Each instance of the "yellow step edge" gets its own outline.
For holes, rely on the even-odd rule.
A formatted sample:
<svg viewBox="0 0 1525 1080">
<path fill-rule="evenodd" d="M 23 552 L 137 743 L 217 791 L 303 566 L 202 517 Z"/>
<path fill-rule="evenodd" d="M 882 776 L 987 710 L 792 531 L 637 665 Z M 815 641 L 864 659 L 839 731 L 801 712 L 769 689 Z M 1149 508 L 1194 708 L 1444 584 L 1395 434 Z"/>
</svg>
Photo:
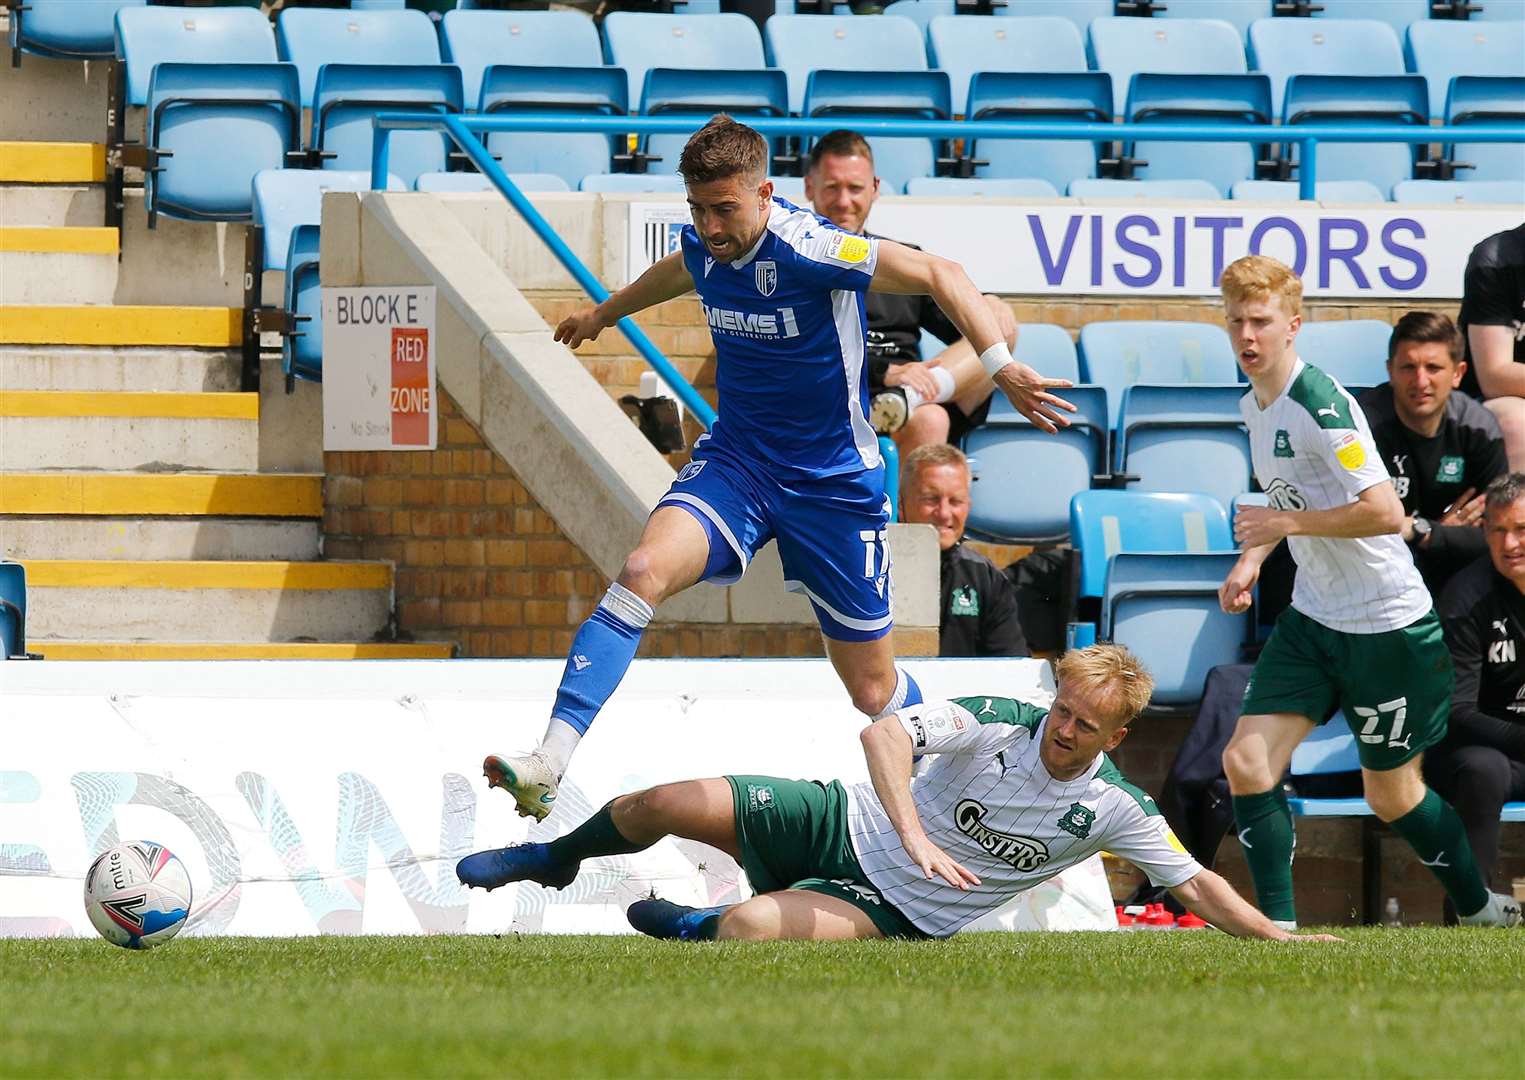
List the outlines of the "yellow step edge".
<svg viewBox="0 0 1525 1080">
<path fill-rule="evenodd" d="M 28 649 L 54 661 L 104 660 L 118 661 L 191 660 L 398 660 L 403 659 L 440 660 L 454 658 L 454 644 L 446 642 L 292 643 L 51 642 L 28 641 Z"/>
<path fill-rule="evenodd" d="M 10 391 L 0 390 L 0 417 L 108 417 L 259 420 L 259 394 L 252 392 L 139 392 Z"/>
<path fill-rule="evenodd" d="M 0 252 L 102 255 L 117 255 L 121 249 L 118 229 L 103 227 L 32 227 L 0 226 Z"/>
<path fill-rule="evenodd" d="M 0 344 L 113 345 L 123 346 L 150 345 L 226 348 L 242 343 L 242 310 L 238 308 L 170 306 L 88 305 L 49 306 L 43 305 L 11 305 L 0 307 Z"/>
<path fill-rule="evenodd" d="M 41 473 L 0 473 L 0 514 L 27 515 L 132 516 L 213 516 L 314 518 L 323 516 L 322 476 L 307 474 L 159 474 L 45 472 Z"/>
<path fill-rule="evenodd" d="M 215 589 L 366 590 L 389 589 L 393 581 L 391 564 L 372 562 L 209 561 L 171 560 L 138 562 L 111 560 L 24 560 L 28 588 L 118 588 L 184 590 Z"/>
<path fill-rule="evenodd" d="M 103 183 L 106 177 L 105 145 L 92 143 L 55 142 L 0 141 L 0 183 Z"/>
</svg>

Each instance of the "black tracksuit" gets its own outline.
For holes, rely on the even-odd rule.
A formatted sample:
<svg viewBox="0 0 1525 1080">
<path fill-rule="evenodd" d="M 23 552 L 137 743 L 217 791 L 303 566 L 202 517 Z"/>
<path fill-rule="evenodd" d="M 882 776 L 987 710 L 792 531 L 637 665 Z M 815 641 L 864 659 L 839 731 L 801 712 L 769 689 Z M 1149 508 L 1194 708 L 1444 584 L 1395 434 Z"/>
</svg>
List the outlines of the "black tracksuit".
<svg viewBox="0 0 1525 1080">
<path fill-rule="evenodd" d="M 987 558 L 959 543 L 941 554 L 940 657 L 1027 656 L 1030 652 L 1019 622 L 1016 593 L 1009 579 Z"/>
</svg>

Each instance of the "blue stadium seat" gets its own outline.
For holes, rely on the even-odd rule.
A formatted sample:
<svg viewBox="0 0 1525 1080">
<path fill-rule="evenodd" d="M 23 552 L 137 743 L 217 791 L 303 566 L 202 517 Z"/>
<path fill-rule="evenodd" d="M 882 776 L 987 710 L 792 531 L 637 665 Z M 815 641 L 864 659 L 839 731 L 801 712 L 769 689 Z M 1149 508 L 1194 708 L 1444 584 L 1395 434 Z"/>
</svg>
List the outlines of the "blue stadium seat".
<svg viewBox="0 0 1525 1080">
<path fill-rule="evenodd" d="M 145 203 L 151 227 L 160 213 L 195 220 L 247 220 L 252 212 L 249 183 L 257 171 L 285 166 L 288 154 L 299 150 L 301 115 L 294 67 L 276 62 L 275 44 L 268 22 L 256 10 L 239 8 L 189 11 L 137 6 L 117 13 L 118 92 L 126 105 L 144 107 Z M 119 110 L 110 141 L 121 142 L 123 118 Z"/>
<path fill-rule="evenodd" d="M 1345 321 L 1304 321 L 1295 342 L 1295 347 L 1300 358 L 1323 370 L 1344 386 L 1362 388 L 1378 385 L 1387 380 L 1386 363 L 1392 327 L 1387 321 L 1375 319 L 1357 319 Z"/>
<path fill-rule="evenodd" d="M 415 191 L 436 193 L 463 193 L 496 192 L 496 188 L 486 176 L 478 172 L 431 172 L 420 174 L 415 183 Z M 572 190 L 565 180 L 553 174 L 537 173 L 510 173 L 509 178 L 522 191 L 529 193 L 566 193 Z"/>
<path fill-rule="evenodd" d="M 785 70 L 789 83 L 791 112 L 802 113 L 810 74 L 817 70 L 900 71 L 926 71 L 928 66 L 923 36 L 916 24 L 907 19 L 887 16 L 821 16 L 815 15 L 775 15 L 766 22 L 764 33 L 768 64 Z"/>
<path fill-rule="evenodd" d="M 1438 205 L 1475 203 L 1519 206 L 1525 203 L 1525 183 L 1517 181 L 1467 181 L 1408 180 L 1398 183 L 1393 190 L 1393 202 L 1414 205 Z"/>
<path fill-rule="evenodd" d="M 1525 22 L 1525 0 L 1486 0 L 1486 2 L 1478 4 L 1478 9 L 1471 13 L 1471 17 L 1479 21 Z"/>
<path fill-rule="evenodd" d="M 1099 321 L 1081 327 L 1079 343 L 1082 376 L 1090 383 L 1106 387 L 1113 405 L 1109 425 L 1115 429 L 1125 388 L 1135 384 L 1228 384 L 1238 381 L 1238 370 L 1233 349 L 1224 327 L 1216 324 L 1160 321 Z"/>
<path fill-rule="evenodd" d="M 1105 470 L 1108 440 L 1106 392 L 1097 387 L 1078 386 L 1067 389 L 1064 396 L 1078 407 L 1069 426 L 1052 435 L 1042 432 L 1010 407 L 1003 394 L 996 394 L 987 422 L 967 433 L 962 447 L 970 459 L 971 499 L 967 528 L 975 537 L 1011 543 L 1052 543 L 1068 537 L 1070 498 L 1076 493 L 1089 489 L 1093 477 Z"/>
<path fill-rule="evenodd" d="M 1525 22 L 1485 22 L 1442 20 L 1426 20 L 1410 25 L 1405 45 L 1410 70 L 1426 76 L 1430 90 L 1430 111 L 1433 116 L 1443 116 L 1452 78 L 1459 76 L 1525 76 Z"/>
<path fill-rule="evenodd" d="M 312 112 L 311 148 L 325 155 L 324 169 L 355 170 L 370 166 L 374 132 L 373 118 L 378 112 L 461 113 L 463 105 L 460 69 L 452 65 L 383 65 L 328 63 L 319 69 Z M 391 133 L 388 168 L 411 186 L 420 173 L 445 170 L 451 144 L 445 135 L 435 132 L 404 131 Z"/>
<path fill-rule="evenodd" d="M 971 79 L 967 110 L 971 120 L 1038 121 L 1070 120 L 1102 123 L 1112 121 L 1110 77 L 1101 72 L 1020 73 L 980 72 Z M 1063 192 L 1074 178 L 1096 177 L 1100 147 L 1097 143 L 1075 140 L 1039 139 L 1005 139 L 985 137 L 971 141 L 966 151 L 971 157 L 988 162 L 978 170 L 981 178 L 1041 178 Z"/>
<path fill-rule="evenodd" d="M 350 8 L 357 11 L 362 10 L 374 11 L 385 10 L 402 10 L 406 8 L 406 0 L 350 0 Z"/>
<path fill-rule="evenodd" d="M 1387 23 L 1366 19 L 1319 19 L 1273 18 L 1258 21 L 1251 26 L 1249 38 L 1250 69 L 1266 73 L 1271 78 L 1273 115 L 1284 116 L 1284 97 L 1287 79 L 1300 74 L 1347 75 L 1398 75 L 1406 72 L 1397 34 Z"/>
<path fill-rule="evenodd" d="M 813 117 L 830 117 L 849 128 L 864 119 L 948 119 L 951 115 L 951 96 L 947 73 L 940 71 L 899 71 L 815 70 L 808 78 L 803 115 Z M 875 171 L 890 193 L 901 193 L 910 178 L 934 175 L 942 144 L 930 139 L 874 136 L 867 139 L 874 155 Z"/>
<path fill-rule="evenodd" d="M 935 18 L 954 16 L 956 9 L 955 0 L 896 0 L 884 8 L 883 14 L 907 18 L 917 24 L 924 33 Z"/>
<path fill-rule="evenodd" d="M 27 605 L 25 569 L 21 563 L 12 561 L 0 561 L 0 660 L 24 658 L 26 654 L 26 640 L 25 625 Z"/>
<path fill-rule="evenodd" d="M 629 101 L 640 100 L 649 67 L 704 70 L 754 70 L 764 68 L 763 44 L 755 23 L 745 15 L 735 13 L 700 15 L 688 13 L 669 15 L 614 11 L 604 18 L 603 27 L 606 60 L 610 65 L 626 69 L 629 79 Z"/>
<path fill-rule="evenodd" d="M 444 59 L 462 69 L 464 98 L 470 109 L 476 110 L 481 99 L 482 78 L 487 66 L 498 65 L 579 67 L 597 67 L 603 64 L 602 46 L 593 19 L 577 11 L 447 11 L 442 24 L 441 41 Z"/>
<path fill-rule="evenodd" d="M 1247 387 L 1238 383 L 1211 385 L 1135 385 L 1125 388 L 1119 416 L 1116 457 L 1118 470 L 1139 479 L 1127 482 L 1129 491 L 1196 491 L 1211 495 L 1222 505 L 1229 506 L 1234 498 L 1250 490 L 1252 471 L 1250 447 L 1239 406 Z"/>
<path fill-rule="evenodd" d="M 921 177 L 912 179 L 907 183 L 906 194 L 916 196 L 1010 198 L 1059 198 L 1061 193 L 1047 180 L 1036 178 L 985 178 Z"/>
<path fill-rule="evenodd" d="M 1193 74 L 1242 74 L 1247 71 L 1243 44 L 1237 29 L 1220 19 L 1145 20 L 1133 17 L 1111 17 L 1092 21 L 1087 48 L 1093 68 L 1111 74 L 1114 92 L 1114 112 L 1123 113 L 1132 76 L 1139 72 Z"/>
<path fill-rule="evenodd" d="M 279 13 L 276 26 L 276 38 L 281 57 L 297 65 L 300 74 L 304 107 L 313 108 L 320 69 L 329 64 L 362 65 L 438 65 L 441 61 L 439 39 L 428 16 L 418 10 L 390 11 L 352 11 L 328 9 L 286 8 Z"/>
<path fill-rule="evenodd" d="M 1223 197 L 1219 189 L 1207 180 L 1195 179 L 1153 179 L 1131 180 L 1100 178 L 1088 178 L 1072 180 L 1068 190 L 1070 197 L 1117 199 L 1186 199 L 1198 201 L 1217 201 Z"/>
<path fill-rule="evenodd" d="M 1445 114 L 1447 124 L 1484 128 L 1525 122 L 1525 76 L 1479 76 L 1463 75 L 1452 79 Z M 1464 173 L 1467 180 L 1525 182 L 1525 142 L 1502 143 L 1458 143 L 1446 148 L 1446 158 L 1473 166 Z"/>
<path fill-rule="evenodd" d="M 1317 126 L 1324 123 L 1343 124 L 1359 121 L 1383 124 L 1400 123 L 1419 126 L 1428 125 L 1428 100 L 1424 78 L 1416 75 L 1377 76 L 1300 74 L 1289 77 L 1285 93 L 1283 122 L 1286 127 Z M 1395 184 L 1412 176 L 1417 152 L 1415 145 L 1404 143 L 1347 143 L 1320 141 L 1316 177 L 1326 180 L 1369 180 L 1387 195 Z M 1297 156 L 1296 144 L 1289 144 L 1294 161 Z"/>
<path fill-rule="evenodd" d="M 995 9 L 995 16 L 1014 17 L 1062 17 L 1073 23 L 1082 37 L 1086 34 L 1090 25 L 1096 18 L 1113 16 L 1115 12 L 1115 0 L 1008 0 L 1006 7 Z"/>
<path fill-rule="evenodd" d="M 1269 80 L 1262 74 L 1223 75 L 1161 74 L 1141 72 L 1133 77 L 1126 114 L 1131 122 L 1167 126 L 1184 124 L 1272 124 Z M 1234 182 L 1254 177 L 1256 162 L 1265 156 L 1265 148 L 1249 143 L 1196 143 L 1139 140 L 1125 153 L 1148 162 L 1134 171 L 1139 179 L 1197 179 L 1211 182 L 1225 198 Z"/>
<path fill-rule="evenodd" d="M 346 171 L 289 169 L 272 169 L 257 173 L 252 180 L 253 225 L 249 233 L 251 274 L 246 282 L 246 309 L 257 310 L 263 307 L 263 272 L 280 270 L 285 275 L 283 303 L 290 333 L 283 333 L 283 369 L 289 385 L 295 377 L 321 382 L 322 364 L 321 294 L 318 277 L 318 239 L 323 193 L 329 191 L 364 191 L 370 189 L 370 170 Z M 399 178 L 389 176 L 389 190 L 407 190 Z"/>
<path fill-rule="evenodd" d="M 947 71 L 951 82 L 954 114 L 968 115 L 968 92 L 971 79 L 979 72 L 1083 72 L 1087 70 L 1083 35 L 1069 19 L 1048 16 L 993 22 L 985 16 L 944 16 L 933 19 L 929 28 L 929 48 L 933 66 Z"/>
<path fill-rule="evenodd" d="M 1068 331 L 1058 324 L 1028 323 L 1020 327 L 1014 355 L 1016 359 L 1032 367 L 1046 377 L 1065 379 L 1073 383 L 1080 382 L 1078 355 L 1075 344 Z M 1003 412 L 1011 407 L 1002 393 L 995 396 L 1004 403 Z"/>
<path fill-rule="evenodd" d="M 670 68 L 664 66 L 647 69 L 641 96 L 641 113 L 648 115 L 686 114 L 706 117 L 722 111 L 742 119 L 759 116 L 783 117 L 788 115 L 788 92 L 785 74 L 776 69 L 737 70 Z M 666 171 L 675 170 L 688 135 L 652 135 L 644 137 L 645 153 L 662 161 Z"/>
<path fill-rule="evenodd" d="M 109 59 L 115 55 L 114 21 L 117 11 L 124 8 L 144 6 L 148 0 L 28 0 L 24 6 L 9 12 L 9 36 L 14 63 L 18 63 L 17 53 L 23 52 L 51 58 L 78 60 Z"/>
<path fill-rule="evenodd" d="M 1318 202 L 1339 203 L 1378 203 L 1386 201 L 1385 194 L 1369 181 L 1363 180 L 1316 181 L 1315 196 Z M 1273 202 L 1297 202 L 1300 198 L 1300 187 L 1297 181 L 1245 180 L 1233 184 L 1230 194 L 1231 199 Z"/>
<path fill-rule="evenodd" d="M 1095 598 L 1102 595 L 1108 562 L 1120 553 L 1182 553 L 1235 552 L 1235 547 L 1225 507 L 1209 496 L 1198 493 L 1139 492 L 1099 488 L 1076 496 L 1069 506 L 1071 540 L 1080 554 L 1079 596 Z"/>
<path fill-rule="evenodd" d="M 1193 553 L 1132 553 L 1123 551 L 1109 559 L 1101 597 L 1098 638 L 1124 646 L 1136 655 L 1155 680 L 1151 705 L 1175 711 L 1191 709 L 1200 701 L 1208 674 L 1216 666 L 1240 662 L 1252 630 L 1251 613 L 1227 614 L 1219 606 L 1218 589 L 1237 561 L 1237 551 Z"/>
<path fill-rule="evenodd" d="M 1316 6 L 1321 9 L 1310 13 L 1311 17 L 1325 19 L 1369 19 L 1386 22 L 1401 40 L 1408 26 L 1415 21 L 1429 20 L 1431 0 L 1346 0 L 1316 0 Z"/>
<path fill-rule="evenodd" d="M 1247 36 L 1250 25 L 1259 19 L 1272 17 L 1274 9 L 1274 0 L 1170 0 L 1156 16 L 1166 18 L 1215 19 L 1228 22 L 1238 33 L 1242 42 Z"/>
<path fill-rule="evenodd" d="M 545 67 L 494 65 L 484 72 L 480 112 L 487 114 L 504 109 L 553 113 L 558 115 L 619 116 L 628 113 L 628 81 L 623 70 L 615 68 Z M 610 171 L 613 153 L 623 149 L 623 137 L 590 133 L 534 133 L 489 133 L 485 142 L 489 150 L 500 158 L 505 171 L 553 173 L 575 188 L 587 174 Z"/>
<path fill-rule="evenodd" d="M 585 176 L 580 182 L 579 190 L 586 192 L 613 193 L 684 193 L 686 189 L 682 178 L 676 175 L 664 173 L 596 173 Z"/>
</svg>

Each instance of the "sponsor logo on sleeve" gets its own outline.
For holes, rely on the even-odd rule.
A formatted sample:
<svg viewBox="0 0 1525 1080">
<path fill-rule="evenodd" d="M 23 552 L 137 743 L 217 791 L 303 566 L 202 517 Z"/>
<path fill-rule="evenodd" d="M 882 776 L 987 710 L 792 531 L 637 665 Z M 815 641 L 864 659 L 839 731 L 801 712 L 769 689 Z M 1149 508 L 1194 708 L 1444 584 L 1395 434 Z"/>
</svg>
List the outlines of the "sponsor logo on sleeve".
<svg viewBox="0 0 1525 1080">
<path fill-rule="evenodd" d="M 866 238 L 836 231 L 828 242 L 827 256 L 837 261 L 848 264 L 858 264 L 866 260 L 871 250 L 870 243 Z"/>
<path fill-rule="evenodd" d="M 1358 471 L 1366 462 L 1366 454 L 1358 432 L 1348 430 L 1334 441 L 1333 446 L 1336 458 L 1347 471 Z"/>
</svg>

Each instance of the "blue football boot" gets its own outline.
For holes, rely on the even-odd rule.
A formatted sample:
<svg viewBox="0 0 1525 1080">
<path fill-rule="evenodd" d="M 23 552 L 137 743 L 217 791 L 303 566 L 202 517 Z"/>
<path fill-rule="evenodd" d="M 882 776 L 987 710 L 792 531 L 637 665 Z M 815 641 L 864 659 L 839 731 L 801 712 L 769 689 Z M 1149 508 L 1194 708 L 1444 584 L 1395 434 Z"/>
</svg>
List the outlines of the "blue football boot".
<svg viewBox="0 0 1525 1080">
<path fill-rule="evenodd" d="M 529 843 L 473 853 L 459 861 L 456 868 L 458 880 L 465 886 L 492 889 L 514 882 L 528 880 L 547 887 L 560 889 L 570 884 L 577 875 L 578 865 L 565 866 L 550 856 L 549 845 L 544 843 Z"/>
<path fill-rule="evenodd" d="M 627 910 L 627 918 L 633 928 L 646 935 L 661 939 L 700 940 L 714 938 L 713 927 L 707 927 L 708 933 L 701 933 L 701 925 L 724 912 L 727 906 L 697 908 L 676 904 L 653 896 L 633 903 Z"/>
</svg>

